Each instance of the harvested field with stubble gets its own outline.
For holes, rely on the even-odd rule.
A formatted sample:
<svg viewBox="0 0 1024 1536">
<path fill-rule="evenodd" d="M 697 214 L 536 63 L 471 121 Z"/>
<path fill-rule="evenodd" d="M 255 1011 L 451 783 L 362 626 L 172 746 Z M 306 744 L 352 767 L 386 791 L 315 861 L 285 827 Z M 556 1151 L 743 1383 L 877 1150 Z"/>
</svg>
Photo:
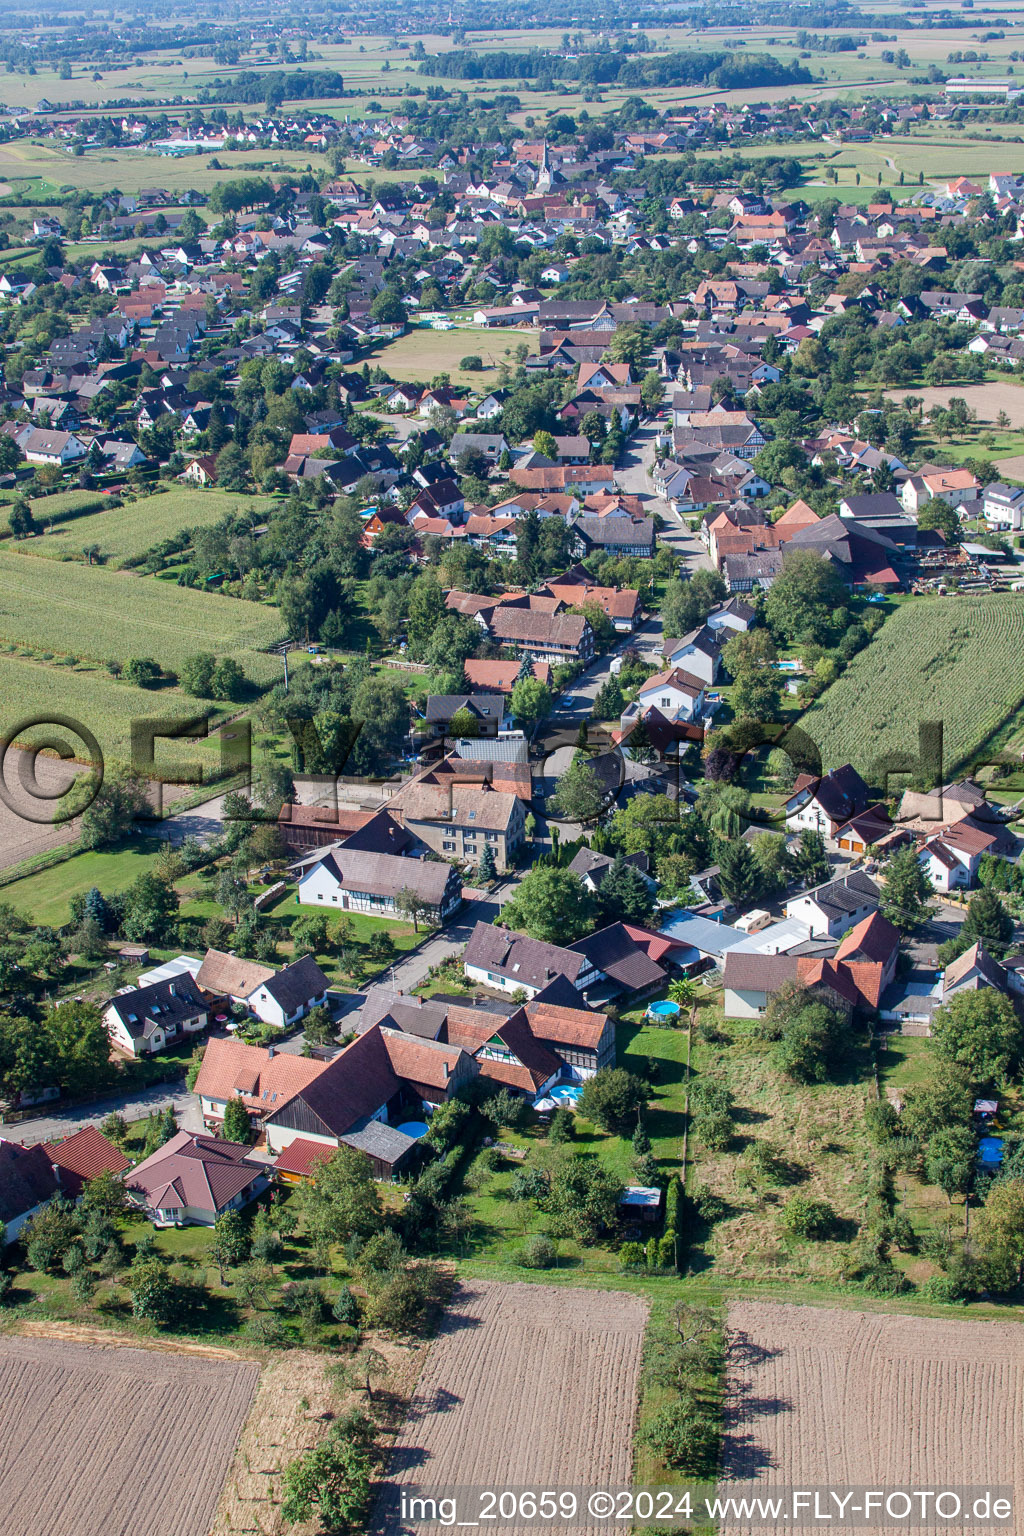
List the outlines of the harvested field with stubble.
<svg viewBox="0 0 1024 1536">
<path fill-rule="evenodd" d="M 160 1536 L 206 1536 L 259 1378 L 259 1365 L 240 1359 L 208 1358 L 141 1348 L 84 1344 L 59 1338 L 0 1338 L 0 1499 L 4 1530 L 22 1536 Z"/>
<path fill-rule="evenodd" d="M 642 1298 L 627 1293 L 464 1280 L 429 1355 L 404 1424 L 397 1437 L 387 1479 L 389 1487 L 378 1508 L 374 1530 L 396 1536 L 399 1490 L 415 1486 L 442 1491 L 458 1486 L 561 1488 L 600 1482 L 614 1486 L 630 1482 L 633 1426 L 647 1308 Z M 513 1536 L 522 1528 L 502 1524 L 503 1536 Z"/>
<path fill-rule="evenodd" d="M 908 1488 L 1013 1487 L 1016 1508 L 1024 1495 L 1024 1456 L 1019 1429 L 1024 1407 L 1024 1339 L 1018 1324 L 936 1319 L 750 1301 L 731 1304 L 728 1315 L 726 1422 L 723 1468 L 725 1479 L 762 1486 Z M 748 1526 L 732 1523 L 720 1525 L 723 1536 L 736 1536 Z M 914 1526 L 922 1534 L 949 1528 L 949 1522 Z M 793 1536 L 802 1536 L 813 1527 L 786 1524 Z"/>
</svg>

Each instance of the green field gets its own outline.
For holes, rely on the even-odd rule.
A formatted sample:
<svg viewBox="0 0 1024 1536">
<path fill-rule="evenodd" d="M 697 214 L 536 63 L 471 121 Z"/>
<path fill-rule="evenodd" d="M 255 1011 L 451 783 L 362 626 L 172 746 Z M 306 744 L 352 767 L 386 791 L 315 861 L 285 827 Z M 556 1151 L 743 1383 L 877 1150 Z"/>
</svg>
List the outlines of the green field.
<svg viewBox="0 0 1024 1536">
<path fill-rule="evenodd" d="M 130 728 L 133 721 L 160 717 L 189 720 L 210 711 L 208 702 L 192 699 L 175 689 L 144 690 L 114 679 L 104 669 L 90 664 L 73 668 L 0 654 L 0 731 L 7 733 L 23 720 L 41 715 L 51 719 L 53 711 L 81 722 L 95 735 L 107 764 L 126 764 L 130 756 Z M 216 739 L 183 743 L 165 742 L 156 746 L 157 762 L 200 761 L 209 772 L 217 767 L 220 749 Z"/>
<path fill-rule="evenodd" d="M 1024 674 L 1019 661 L 1024 631 L 1024 599 L 1013 593 L 912 600 L 899 606 L 868 646 L 861 651 L 843 674 L 805 714 L 800 724 L 821 748 L 823 765 L 829 769 L 851 761 L 870 782 L 882 788 L 880 773 L 871 771 L 889 753 L 917 754 L 919 722 L 943 722 L 943 773 L 946 779 L 1024 706 Z"/>
<path fill-rule="evenodd" d="M 277 678 L 280 668 L 278 661 L 260 651 L 281 637 L 281 624 L 276 609 L 93 566 L 61 564 L 4 549 L 0 556 L 0 639 L 42 651 L 104 662 L 113 657 L 122 662 L 133 657 L 151 657 L 174 669 L 199 650 L 233 656 L 258 685 Z"/>
<path fill-rule="evenodd" d="M 119 561 L 140 556 L 162 541 L 179 533 L 184 529 L 209 526 L 236 512 L 265 512 L 271 504 L 267 499 L 242 497 L 221 491 L 179 488 L 78 518 L 69 524 L 57 525 L 53 531 L 18 543 L 16 552 L 58 560 L 83 560 L 82 549 L 87 546 L 98 545 L 101 558 L 115 567 Z M 38 521 L 44 521 L 49 504 L 62 499 L 56 497 L 34 503 L 33 509 Z"/>
</svg>

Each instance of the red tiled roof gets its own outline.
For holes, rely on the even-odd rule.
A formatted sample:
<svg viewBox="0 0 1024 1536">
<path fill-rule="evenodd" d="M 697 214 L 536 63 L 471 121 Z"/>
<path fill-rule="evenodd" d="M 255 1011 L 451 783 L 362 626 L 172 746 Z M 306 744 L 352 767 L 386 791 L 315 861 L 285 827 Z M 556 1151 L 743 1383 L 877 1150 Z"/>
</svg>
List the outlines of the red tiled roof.
<svg viewBox="0 0 1024 1536">
<path fill-rule="evenodd" d="M 77 1198 L 85 1183 L 104 1172 L 119 1174 L 130 1168 L 130 1160 L 93 1126 L 85 1126 L 62 1141 L 44 1143 L 52 1164 L 59 1168 L 62 1189 L 70 1198 Z"/>
<path fill-rule="evenodd" d="M 274 1168 L 279 1173 L 288 1173 L 298 1176 L 309 1176 L 317 1163 L 328 1161 L 336 1149 L 329 1145 L 297 1138 L 275 1159 Z"/>
</svg>

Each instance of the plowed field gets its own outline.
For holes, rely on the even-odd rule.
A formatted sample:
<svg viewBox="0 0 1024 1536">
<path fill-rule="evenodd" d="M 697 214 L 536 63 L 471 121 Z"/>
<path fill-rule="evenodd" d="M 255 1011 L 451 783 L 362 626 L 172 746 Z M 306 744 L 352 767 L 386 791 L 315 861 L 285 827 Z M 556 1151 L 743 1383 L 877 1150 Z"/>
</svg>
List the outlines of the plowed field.
<svg viewBox="0 0 1024 1536">
<path fill-rule="evenodd" d="M 1020 1432 L 1024 1406 L 1024 1338 L 1018 1325 L 931 1319 L 744 1301 L 729 1307 L 728 1400 L 724 1468 L 727 1478 L 768 1487 L 953 1488 L 1014 1486 L 1014 1508 L 1024 1507 L 1024 1453 Z M 790 1524 L 785 1529 L 794 1536 L 823 1528 Z M 915 1526 L 920 1533 L 950 1528 L 948 1524 Z M 748 1527 L 731 1523 L 720 1528 L 732 1536 Z"/>
<path fill-rule="evenodd" d="M 249 1362 L 212 1360 L 142 1349 L 92 1346 L 47 1339 L 7 1337 L 0 1341 L 0 1527 L 14 1536 L 207 1536 L 217 1502 L 259 1375 L 259 1367 Z"/>
<path fill-rule="evenodd" d="M 470 1281 L 462 1285 L 425 1365 L 406 1421 L 398 1436 L 388 1480 L 392 1488 L 412 1485 L 442 1491 L 456 1487 L 557 1489 L 588 1484 L 629 1486 L 632 1431 L 646 1310 L 641 1298 L 621 1293 Z M 383 1530 L 396 1530 L 382 1504 L 378 1519 Z M 514 1526 L 502 1524 L 502 1536 L 512 1536 Z"/>
</svg>

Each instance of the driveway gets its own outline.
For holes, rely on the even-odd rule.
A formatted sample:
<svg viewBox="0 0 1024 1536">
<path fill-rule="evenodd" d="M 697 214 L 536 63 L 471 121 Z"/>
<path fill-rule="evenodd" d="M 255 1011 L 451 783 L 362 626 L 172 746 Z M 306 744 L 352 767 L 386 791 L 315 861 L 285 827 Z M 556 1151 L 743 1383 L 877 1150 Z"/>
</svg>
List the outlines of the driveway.
<svg viewBox="0 0 1024 1536">
<path fill-rule="evenodd" d="M 13 1140 L 28 1144 L 65 1137 L 87 1125 L 98 1126 L 110 1113 L 119 1112 L 129 1121 L 137 1120 L 170 1107 L 174 1109 L 180 1129 L 201 1132 L 203 1128 L 198 1099 L 188 1091 L 183 1077 L 179 1082 L 158 1085 L 131 1093 L 112 1096 L 93 1103 L 56 1111 L 0 1128 L 0 1133 Z"/>
</svg>

